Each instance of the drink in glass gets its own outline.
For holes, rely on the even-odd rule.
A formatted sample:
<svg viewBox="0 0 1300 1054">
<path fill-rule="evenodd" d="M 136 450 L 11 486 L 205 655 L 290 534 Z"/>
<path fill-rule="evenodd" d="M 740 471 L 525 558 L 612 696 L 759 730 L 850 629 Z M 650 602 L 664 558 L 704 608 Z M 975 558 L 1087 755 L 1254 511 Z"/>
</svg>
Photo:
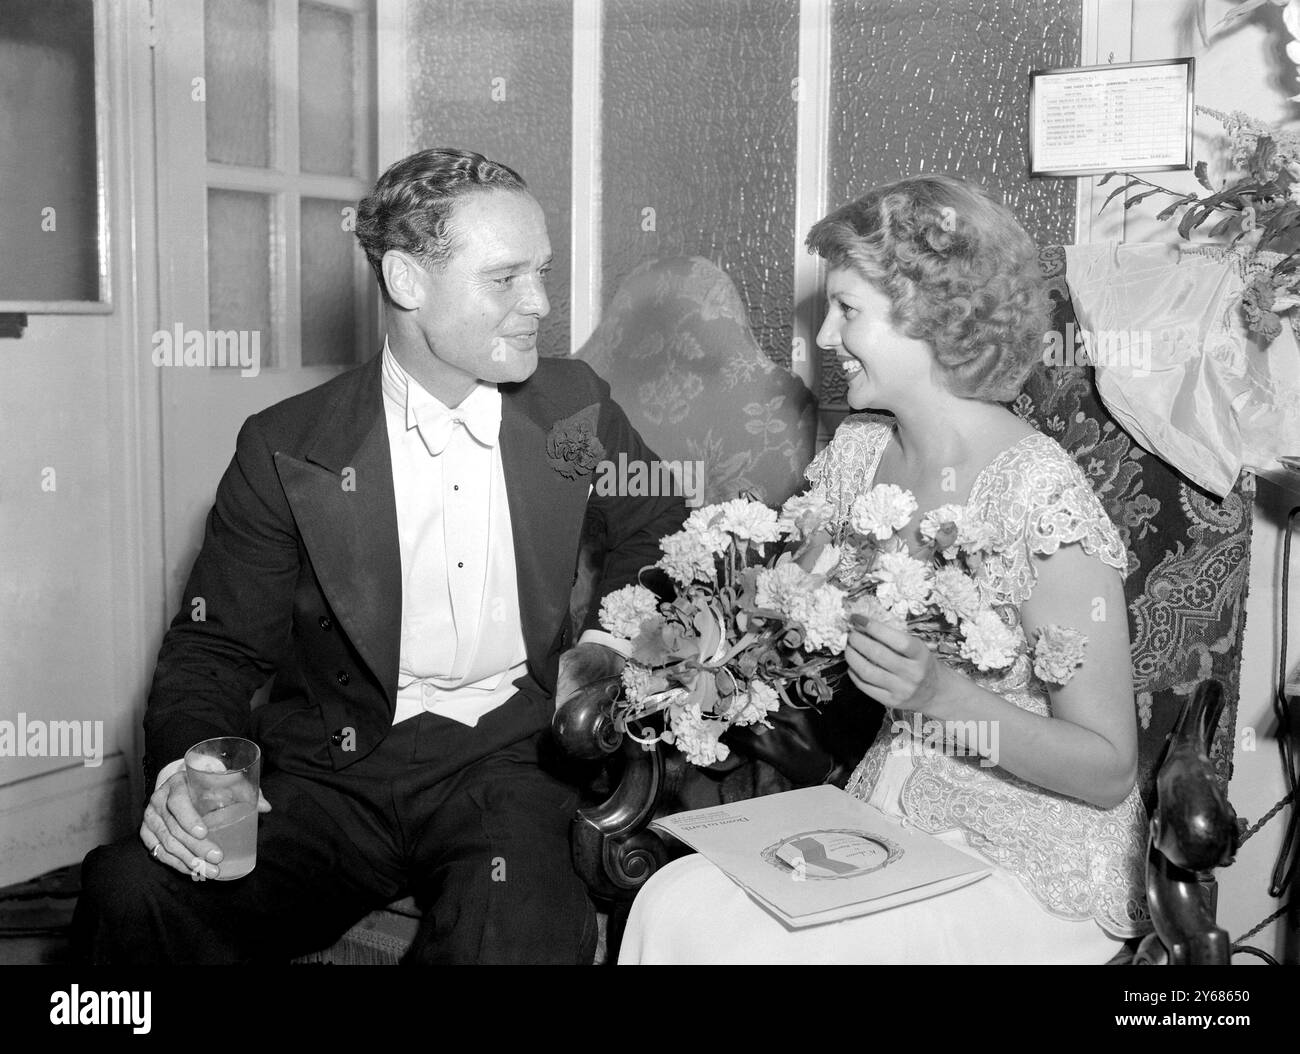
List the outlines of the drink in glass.
<svg viewBox="0 0 1300 1054">
<path fill-rule="evenodd" d="M 191 748 L 185 755 L 186 778 L 191 800 L 208 831 L 208 838 L 221 849 L 223 857 L 219 865 L 218 880 L 230 880 L 242 877 L 252 871 L 256 863 L 257 808 L 260 771 L 260 748 L 251 741 L 235 737 L 223 737 L 202 741 Z"/>
</svg>

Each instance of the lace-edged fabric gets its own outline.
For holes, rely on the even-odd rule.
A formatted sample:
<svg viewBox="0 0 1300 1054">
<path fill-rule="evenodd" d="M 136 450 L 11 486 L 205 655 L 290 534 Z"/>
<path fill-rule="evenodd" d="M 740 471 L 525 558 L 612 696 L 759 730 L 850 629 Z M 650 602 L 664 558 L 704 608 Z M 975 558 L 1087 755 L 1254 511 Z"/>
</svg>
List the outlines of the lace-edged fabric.
<svg viewBox="0 0 1300 1054">
<path fill-rule="evenodd" d="M 1146 831 L 1146 815 L 1136 785 L 1122 804 L 1108 810 L 1037 787 L 997 767 L 982 767 L 976 757 L 954 757 L 896 744 L 892 730 L 897 717 L 906 726 L 910 715 L 889 711 L 876 740 L 845 788 L 861 799 L 869 799 L 888 763 L 910 765 L 896 807 L 920 828 L 934 834 L 959 828 L 974 849 L 1018 878 L 1048 912 L 1067 919 L 1093 919 L 1111 934 L 1128 938 L 1150 929 L 1143 883 Z M 1123 573 L 1128 562 L 1122 540 L 1075 462 L 1049 437 L 1035 433 L 1002 452 L 977 477 L 967 504 L 997 530 L 1003 550 L 987 564 L 997 602 L 1021 604 L 1032 594 L 1036 576 L 1033 556 L 1054 554 L 1062 545 L 1075 544 Z M 810 465 L 805 475 L 845 519 L 854 498 L 869 489 L 892 431 L 886 424 L 867 418 L 848 418 L 829 445 Z M 1051 696 L 1023 659 L 1001 674 L 975 674 L 973 680 L 1025 710 L 1049 716 Z"/>
<path fill-rule="evenodd" d="M 830 444 L 815 456 L 805 470 L 805 476 L 813 485 L 813 489 L 835 505 L 837 522 L 847 521 L 853 500 L 868 490 L 892 433 L 892 427 L 872 415 L 853 415 L 843 420 Z"/>
<path fill-rule="evenodd" d="M 1062 545 L 1079 543 L 1084 551 L 1125 574 L 1127 570 L 1127 555 L 1121 538 L 1076 462 L 1052 439 L 1039 433 L 1026 437 L 993 460 L 976 480 L 967 505 L 1002 532 L 1003 551 L 992 558 L 990 571 L 1001 603 L 1021 604 L 1031 595 L 1035 579 L 1033 555 L 1053 555 Z"/>
</svg>

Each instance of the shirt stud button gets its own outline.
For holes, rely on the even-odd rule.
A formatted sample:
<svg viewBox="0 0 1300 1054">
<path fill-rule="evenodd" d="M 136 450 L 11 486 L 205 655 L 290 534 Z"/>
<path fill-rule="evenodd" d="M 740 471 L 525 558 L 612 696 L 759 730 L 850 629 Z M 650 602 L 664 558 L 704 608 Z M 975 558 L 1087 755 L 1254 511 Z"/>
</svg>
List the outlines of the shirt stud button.
<svg viewBox="0 0 1300 1054">
<path fill-rule="evenodd" d="M 458 568 L 463 568 L 464 566 L 463 562 L 458 562 L 457 564 Z"/>
</svg>

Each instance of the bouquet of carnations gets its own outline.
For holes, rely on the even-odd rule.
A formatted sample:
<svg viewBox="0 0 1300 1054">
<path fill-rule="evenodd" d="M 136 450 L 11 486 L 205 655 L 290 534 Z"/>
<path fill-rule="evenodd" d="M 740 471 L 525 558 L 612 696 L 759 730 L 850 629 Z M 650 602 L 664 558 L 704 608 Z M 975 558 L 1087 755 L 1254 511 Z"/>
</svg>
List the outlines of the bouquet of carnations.
<svg viewBox="0 0 1300 1054">
<path fill-rule="evenodd" d="M 705 766 L 727 759 L 729 747 L 718 738 L 733 726 L 771 725 L 767 716 L 781 706 L 812 707 L 828 701 L 846 668 L 844 654 L 853 614 L 908 629 L 950 663 L 980 671 L 1003 670 L 1029 651 L 1014 605 L 994 605 L 985 561 L 1000 545 L 992 529 L 961 505 L 945 505 L 924 515 L 919 523 L 920 548 L 912 554 L 902 534 L 918 508 L 912 494 L 896 486 L 881 483 L 853 502 L 847 522 L 835 522 L 835 506 L 815 491 L 789 499 L 779 512 L 747 496 L 694 510 L 680 532 L 661 540 L 662 559 L 654 566 L 670 577 L 676 595 L 666 600 L 641 583 L 624 587 L 603 599 L 599 616 L 607 631 L 632 640 L 632 653 L 622 673 L 623 691 L 615 705 L 616 725 L 649 748 L 658 742 L 673 744 L 693 764 Z M 1083 660 L 1086 637 L 1073 629 L 1051 626 L 1042 631 L 1032 653 L 1034 671 L 1044 682 L 1064 684 Z M 666 715 L 660 731 L 644 722 L 658 712 Z"/>
</svg>

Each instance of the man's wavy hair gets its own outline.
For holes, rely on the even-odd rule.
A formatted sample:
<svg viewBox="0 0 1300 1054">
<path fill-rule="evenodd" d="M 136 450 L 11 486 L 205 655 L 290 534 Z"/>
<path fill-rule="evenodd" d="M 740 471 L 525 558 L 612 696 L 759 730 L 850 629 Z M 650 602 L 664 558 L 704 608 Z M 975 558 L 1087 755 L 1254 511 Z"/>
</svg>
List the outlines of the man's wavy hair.
<svg viewBox="0 0 1300 1054">
<path fill-rule="evenodd" d="M 470 151 L 453 148 L 430 148 L 411 155 L 393 164 L 381 176 L 370 193 L 359 202 L 355 234 L 376 276 L 384 301 L 391 302 L 382 271 L 382 256 L 391 249 L 406 251 L 430 267 L 442 267 L 457 248 L 453 217 L 457 201 L 470 194 L 492 190 L 526 192 L 527 184 L 513 169 Z"/>
<path fill-rule="evenodd" d="M 1041 355 L 1051 306 L 1039 268 L 1037 248 L 1010 211 L 981 188 L 949 176 L 933 175 L 905 179 L 876 189 L 825 217 L 811 229 L 805 245 L 833 268 L 851 268 L 891 299 L 893 324 L 909 337 L 927 342 L 933 348 L 938 374 L 948 390 L 959 396 L 999 402 L 1014 400 Z"/>
</svg>

